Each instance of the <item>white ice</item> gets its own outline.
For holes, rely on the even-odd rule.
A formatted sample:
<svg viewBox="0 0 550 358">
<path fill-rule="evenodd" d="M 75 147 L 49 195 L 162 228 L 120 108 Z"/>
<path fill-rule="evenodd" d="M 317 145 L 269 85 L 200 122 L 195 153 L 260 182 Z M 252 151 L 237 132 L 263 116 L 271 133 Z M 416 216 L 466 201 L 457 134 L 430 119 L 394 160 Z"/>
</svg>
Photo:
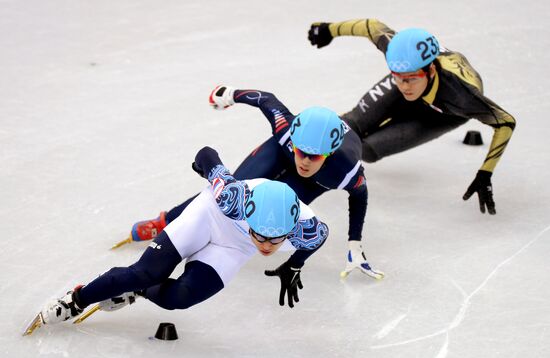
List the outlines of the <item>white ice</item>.
<svg viewBox="0 0 550 358">
<path fill-rule="evenodd" d="M 0 215 L 2 226 L 0 261 L 0 355 L 6 357 L 433 357 L 550 357 L 550 181 L 549 54 L 548 2 L 531 0 L 405 1 L 215 1 L 211 0 L 153 1 L 4 0 L 0 2 Z M 364 236 L 366 253 L 372 264 L 387 273 L 380 283 L 354 271 L 344 283 L 338 278 L 345 261 L 347 230 L 347 199 L 344 192 L 329 192 L 311 205 L 330 226 L 332 235 L 326 245 L 308 261 L 302 275 L 305 288 L 300 293 L 300 303 L 293 309 L 278 306 L 279 280 L 264 277 L 263 271 L 287 259 L 284 253 L 268 258 L 256 256 L 221 294 L 186 311 L 165 311 L 144 300 L 113 314 L 99 312 L 80 325 L 64 324 L 43 328 L 27 338 L 21 336 L 24 326 L 45 302 L 115 266 L 133 264 L 146 245 L 136 243 L 112 252 L 109 247 L 126 236 L 133 222 L 158 215 L 207 185 L 189 167 L 197 150 L 206 145 L 214 146 L 231 169 L 270 134 L 268 124 L 257 109 L 241 105 L 221 113 L 211 110 L 206 98 L 216 83 L 267 90 L 276 94 L 295 114 L 309 105 L 323 105 L 341 112 L 349 110 L 370 86 L 387 73 L 382 54 L 365 38 L 339 38 L 321 51 L 308 45 L 306 32 L 311 22 L 376 17 L 397 30 L 415 25 L 433 31 L 445 47 L 463 52 L 484 77 L 486 94 L 516 117 L 518 126 L 493 178 L 497 216 L 481 215 L 476 197 L 465 203 L 461 198 L 486 155 L 493 130 L 474 120 L 434 142 L 366 166 L 370 197 Z M 151 341 L 159 322 L 175 322 L 180 338 L 175 342 Z M 461 144 L 467 130 L 481 130 L 485 144 L 481 148 Z"/>
</svg>

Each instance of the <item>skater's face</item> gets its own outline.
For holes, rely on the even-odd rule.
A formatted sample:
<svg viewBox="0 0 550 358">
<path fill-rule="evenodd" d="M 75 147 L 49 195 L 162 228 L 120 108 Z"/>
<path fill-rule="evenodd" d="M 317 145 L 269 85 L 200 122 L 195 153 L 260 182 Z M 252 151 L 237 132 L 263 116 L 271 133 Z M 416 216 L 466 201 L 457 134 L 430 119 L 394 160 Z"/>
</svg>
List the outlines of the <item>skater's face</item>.
<svg viewBox="0 0 550 358">
<path fill-rule="evenodd" d="M 309 155 L 301 151 L 298 148 L 294 147 L 294 154 L 296 169 L 299 175 L 306 178 L 310 177 L 317 173 L 321 168 L 328 155 L 320 154 L 322 155 Z"/>
<path fill-rule="evenodd" d="M 434 77 L 435 71 L 435 66 L 432 64 L 429 69 L 429 72 L 427 73 L 422 70 L 419 70 L 415 72 L 410 72 L 400 73 L 392 72 L 392 76 L 399 90 L 407 101 L 414 101 L 421 97 L 428 85 L 430 78 Z"/>
<path fill-rule="evenodd" d="M 276 238 L 267 238 L 260 235 L 249 229 L 249 231 L 252 241 L 255 245 L 260 253 L 264 256 L 269 256 L 276 252 L 282 245 L 287 236 Z"/>
</svg>

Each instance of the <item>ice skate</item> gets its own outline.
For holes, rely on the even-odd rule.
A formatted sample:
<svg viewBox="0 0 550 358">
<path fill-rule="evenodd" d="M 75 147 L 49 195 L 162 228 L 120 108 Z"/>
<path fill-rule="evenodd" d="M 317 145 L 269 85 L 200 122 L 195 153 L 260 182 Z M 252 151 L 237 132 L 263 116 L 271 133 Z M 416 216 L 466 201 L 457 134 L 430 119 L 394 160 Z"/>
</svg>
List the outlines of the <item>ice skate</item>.
<svg viewBox="0 0 550 358">
<path fill-rule="evenodd" d="M 23 333 L 23 336 L 31 335 L 38 328 L 46 324 L 56 324 L 78 316 L 78 315 L 84 311 L 75 303 L 74 299 L 75 293 L 83 286 L 77 286 L 73 291 L 69 291 L 66 295 L 59 299 L 54 300 L 45 305 L 44 307 L 27 326 Z"/>
<path fill-rule="evenodd" d="M 45 306 L 39 314 L 41 318 L 43 324 L 56 324 L 76 317 L 82 313 L 83 309 L 78 306 L 75 302 L 75 293 L 82 287 L 80 286 L 71 291 L 67 292 L 67 294 L 61 298 L 52 301 L 45 305 Z"/>
<path fill-rule="evenodd" d="M 138 294 L 134 292 L 128 292 L 116 297 L 110 298 L 100 302 L 84 313 L 77 319 L 72 323 L 76 324 L 80 323 L 86 319 L 99 310 L 104 311 L 110 312 L 118 310 L 128 305 L 133 304 L 138 296 Z"/>
<path fill-rule="evenodd" d="M 165 217 L 167 213 L 163 211 L 156 219 L 141 221 L 133 225 L 131 232 L 131 236 L 133 241 L 142 241 L 151 240 L 157 237 L 160 232 L 166 227 L 166 221 Z"/>
<path fill-rule="evenodd" d="M 166 227 L 166 212 L 162 211 L 158 217 L 154 219 L 141 221 L 134 224 L 132 228 L 131 232 L 127 239 L 121 241 L 114 245 L 113 245 L 111 249 L 115 249 L 125 244 L 131 243 L 133 241 L 144 241 L 151 240 L 157 237 L 160 232 Z"/>
<path fill-rule="evenodd" d="M 359 269 L 363 273 L 375 279 L 380 280 L 384 278 L 384 274 L 382 271 L 372 268 L 367 261 L 362 249 L 360 241 L 349 241 L 349 248 L 346 267 L 340 274 L 341 278 L 345 278 L 355 269 Z"/>
<path fill-rule="evenodd" d="M 23 333 L 23 336 L 31 335 L 34 331 L 43 325 L 43 322 L 42 317 L 40 312 L 39 314 L 37 314 L 33 320 L 28 324 Z"/>
<path fill-rule="evenodd" d="M 105 311 L 115 311 L 120 309 L 128 305 L 133 304 L 138 296 L 136 292 L 128 292 L 118 296 L 107 299 L 98 303 L 100 310 Z"/>
</svg>

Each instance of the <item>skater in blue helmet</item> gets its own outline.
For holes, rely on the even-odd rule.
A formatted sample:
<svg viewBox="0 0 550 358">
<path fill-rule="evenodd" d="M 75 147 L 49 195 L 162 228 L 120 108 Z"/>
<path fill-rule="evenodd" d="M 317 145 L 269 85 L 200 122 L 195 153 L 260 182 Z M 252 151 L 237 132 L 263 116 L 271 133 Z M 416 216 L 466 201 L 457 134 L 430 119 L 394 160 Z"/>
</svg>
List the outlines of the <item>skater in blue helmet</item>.
<svg viewBox="0 0 550 358">
<path fill-rule="evenodd" d="M 514 117 L 484 95 L 482 78 L 461 53 L 449 50 L 441 46 L 434 35 L 423 29 L 411 28 L 396 32 L 374 18 L 331 23 L 325 22 L 312 23 L 308 35 L 311 44 L 320 48 L 327 46 L 337 36 L 366 36 L 385 56 L 390 72 L 363 96 L 355 108 L 342 115 L 342 119 L 362 138 L 362 160 L 373 163 L 387 156 L 402 152 L 432 140 L 466 123 L 471 117 L 495 129 L 487 154 L 474 179 L 463 195 L 464 200 L 469 199 L 474 193 L 478 194 L 479 204 L 481 213 L 496 214 L 491 176 L 510 139 L 516 123 Z"/>
</svg>

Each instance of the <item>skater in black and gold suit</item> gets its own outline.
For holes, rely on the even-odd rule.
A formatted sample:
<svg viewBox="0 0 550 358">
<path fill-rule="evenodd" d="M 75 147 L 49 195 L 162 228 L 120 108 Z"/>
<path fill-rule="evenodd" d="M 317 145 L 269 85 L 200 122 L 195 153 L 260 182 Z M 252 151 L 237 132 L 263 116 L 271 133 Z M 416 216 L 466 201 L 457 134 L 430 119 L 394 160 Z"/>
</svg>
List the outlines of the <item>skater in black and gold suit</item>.
<svg viewBox="0 0 550 358">
<path fill-rule="evenodd" d="M 515 126 L 515 119 L 493 101 L 484 96 L 482 78 L 463 55 L 440 46 L 435 37 L 425 30 L 410 28 L 397 33 L 376 19 L 365 19 L 331 23 L 322 22 L 311 24 L 308 37 L 311 44 L 320 48 L 327 46 L 336 36 L 365 36 L 381 51 L 385 54 L 390 73 L 372 87 L 361 99 L 355 108 L 341 116 L 362 139 L 362 159 L 367 162 L 375 162 L 387 156 L 407 150 L 432 140 L 474 118 L 492 127 L 494 132 L 488 153 L 475 178 L 463 196 L 464 201 L 477 192 L 482 213 L 496 214 L 492 191 L 491 176 L 510 139 Z"/>
</svg>

